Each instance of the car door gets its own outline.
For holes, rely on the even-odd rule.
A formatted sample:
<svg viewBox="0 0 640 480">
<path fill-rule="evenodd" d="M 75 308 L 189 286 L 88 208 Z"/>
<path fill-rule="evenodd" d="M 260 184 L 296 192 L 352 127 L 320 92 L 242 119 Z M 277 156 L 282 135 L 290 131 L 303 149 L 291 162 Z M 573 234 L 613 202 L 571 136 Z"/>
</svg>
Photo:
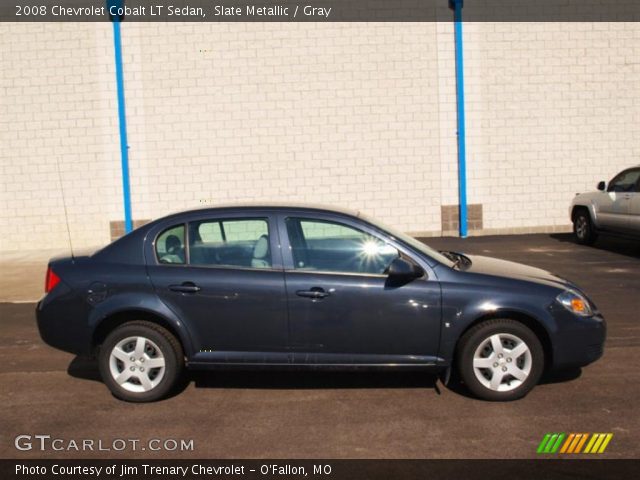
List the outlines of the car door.
<svg viewBox="0 0 640 480">
<path fill-rule="evenodd" d="M 629 228 L 631 232 L 637 235 L 640 235 L 640 174 L 637 182 L 634 189 L 630 194 L 631 198 L 629 204 Z"/>
<path fill-rule="evenodd" d="M 166 224 L 155 229 L 148 267 L 149 276 L 159 297 L 186 325 L 197 351 L 193 361 L 236 362 L 287 362 L 287 315 L 284 279 L 275 221 L 270 215 L 250 214 L 194 218 L 175 224 Z"/>
<path fill-rule="evenodd" d="M 601 227 L 609 230 L 620 231 L 626 231 L 632 228 L 630 214 L 631 216 L 631 201 L 634 196 L 638 181 L 640 177 L 640 169 L 636 168 L 624 171 L 617 175 L 610 183 L 606 192 L 601 193 L 598 199 L 598 219 Z"/>
<path fill-rule="evenodd" d="M 440 285 L 429 272 L 423 277 L 399 286 L 390 284 L 385 270 L 394 258 L 400 255 L 416 263 L 420 263 L 386 239 L 378 232 L 347 218 L 336 220 L 329 216 L 303 214 L 282 215 L 279 220 L 281 238 L 286 238 L 286 246 L 283 250 L 289 312 L 289 334 L 294 363 L 343 364 L 435 363 L 439 345 L 441 315 L 440 308 Z"/>
</svg>

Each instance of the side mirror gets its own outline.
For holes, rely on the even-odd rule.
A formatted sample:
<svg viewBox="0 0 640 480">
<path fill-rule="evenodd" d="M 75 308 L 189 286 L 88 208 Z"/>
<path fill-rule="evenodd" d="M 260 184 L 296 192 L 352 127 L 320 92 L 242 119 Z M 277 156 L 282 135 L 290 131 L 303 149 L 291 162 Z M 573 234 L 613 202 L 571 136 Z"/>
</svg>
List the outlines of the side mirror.
<svg viewBox="0 0 640 480">
<path fill-rule="evenodd" d="M 396 257 L 389 266 L 387 272 L 390 280 L 405 281 L 407 282 L 423 276 L 425 272 L 423 268 L 402 258 Z"/>
<path fill-rule="evenodd" d="M 602 181 L 600 181 L 597 186 L 597 189 L 600 191 L 605 191 L 606 189 L 606 182 Z"/>
</svg>

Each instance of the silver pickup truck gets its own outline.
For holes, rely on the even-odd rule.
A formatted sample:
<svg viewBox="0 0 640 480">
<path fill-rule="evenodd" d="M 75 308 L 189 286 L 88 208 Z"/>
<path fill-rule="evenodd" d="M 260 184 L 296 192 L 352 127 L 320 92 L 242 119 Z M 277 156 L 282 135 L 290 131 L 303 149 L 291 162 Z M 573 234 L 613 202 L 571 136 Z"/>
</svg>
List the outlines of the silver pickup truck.
<svg viewBox="0 0 640 480">
<path fill-rule="evenodd" d="M 640 237 L 640 165 L 623 171 L 617 175 L 607 184 L 603 180 L 597 185 L 597 191 L 576 195 L 571 203 L 570 214 L 576 238 L 579 243 L 591 245 L 595 242 L 599 233 L 609 233 L 627 236 Z"/>
</svg>

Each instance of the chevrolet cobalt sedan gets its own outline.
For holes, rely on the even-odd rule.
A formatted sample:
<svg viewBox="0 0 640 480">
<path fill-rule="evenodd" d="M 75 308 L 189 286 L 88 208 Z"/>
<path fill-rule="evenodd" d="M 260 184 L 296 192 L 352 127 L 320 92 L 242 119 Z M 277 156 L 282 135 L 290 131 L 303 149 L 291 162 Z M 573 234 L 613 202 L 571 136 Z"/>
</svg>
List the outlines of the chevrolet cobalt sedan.
<svg viewBox="0 0 640 480">
<path fill-rule="evenodd" d="M 522 397 L 534 387 L 544 370 L 587 365 L 602 356 L 606 324 L 592 301 L 573 283 L 540 269 L 487 257 L 437 251 L 412 238 L 358 214 L 316 207 L 238 206 L 197 210 L 167 216 L 139 228 L 91 255 L 51 259 L 46 276 L 46 294 L 36 307 L 40 334 L 47 344 L 75 354 L 96 355 L 104 382 L 119 399 L 138 402 L 158 400 L 169 393 L 176 385 L 184 368 L 207 369 L 223 366 L 321 368 L 377 367 L 425 369 L 445 373 L 447 379 L 452 369 L 472 393 L 485 400 L 512 400 Z"/>
</svg>

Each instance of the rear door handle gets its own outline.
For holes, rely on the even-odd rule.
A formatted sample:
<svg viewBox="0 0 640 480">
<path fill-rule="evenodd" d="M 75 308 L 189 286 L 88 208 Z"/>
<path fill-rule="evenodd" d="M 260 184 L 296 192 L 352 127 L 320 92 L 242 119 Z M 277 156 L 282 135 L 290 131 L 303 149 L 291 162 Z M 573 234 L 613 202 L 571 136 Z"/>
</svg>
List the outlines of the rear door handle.
<svg viewBox="0 0 640 480">
<path fill-rule="evenodd" d="M 300 290 L 296 291 L 296 295 L 307 298 L 316 299 L 322 299 L 330 295 L 330 293 L 319 287 L 314 287 L 309 290 Z"/>
<path fill-rule="evenodd" d="M 197 286 L 194 282 L 185 282 L 178 285 L 169 285 L 169 289 L 176 292 L 185 293 L 195 293 L 201 290 L 201 287 Z"/>
</svg>

